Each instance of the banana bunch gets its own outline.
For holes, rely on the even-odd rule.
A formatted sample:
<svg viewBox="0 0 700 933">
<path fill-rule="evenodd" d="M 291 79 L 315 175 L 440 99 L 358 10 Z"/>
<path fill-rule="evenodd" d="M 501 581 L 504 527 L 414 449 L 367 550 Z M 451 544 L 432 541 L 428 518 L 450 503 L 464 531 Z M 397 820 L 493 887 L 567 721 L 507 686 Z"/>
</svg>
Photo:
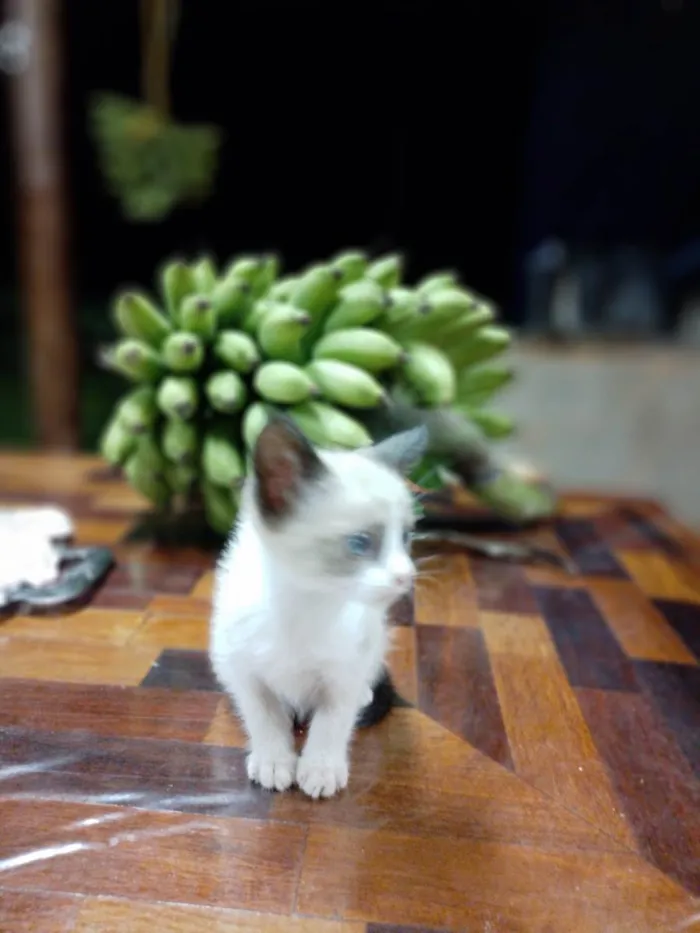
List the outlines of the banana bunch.
<svg viewBox="0 0 700 933">
<path fill-rule="evenodd" d="M 211 527 L 225 534 L 234 522 L 251 449 L 273 410 L 284 409 L 316 445 L 330 449 L 355 449 L 373 443 L 367 420 L 372 411 L 390 408 L 399 393 L 418 408 L 449 408 L 460 412 L 484 438 L 506 437 L 514 428 L 508 418 L 485 407 L 492 397 L 512 379 L 512 371 L 495 360 L 510 344 L 510 334 L 498 324 L 493 306 L 464 288 L 453 271 L 436 272 L 410 287 L 404 280 L 402 257 L 396 253 L 373 259 L 360 250 L 348 250 L 289 275 L 280 275 L 280 259 L 274 254 L 236 256 L 221 268 L 207 254 L 190 261 L 171 259 L 157 271 L 157 299 L 140 290 L 121 291 L 113 305 L 113 320 L 120 337 L 107 353 L 108 365 L 132 384 L 104 430 L 101 447 L 107 461 L 122 468 L 131 484 L 159 509 L 200 498 Z"/>
</svg>

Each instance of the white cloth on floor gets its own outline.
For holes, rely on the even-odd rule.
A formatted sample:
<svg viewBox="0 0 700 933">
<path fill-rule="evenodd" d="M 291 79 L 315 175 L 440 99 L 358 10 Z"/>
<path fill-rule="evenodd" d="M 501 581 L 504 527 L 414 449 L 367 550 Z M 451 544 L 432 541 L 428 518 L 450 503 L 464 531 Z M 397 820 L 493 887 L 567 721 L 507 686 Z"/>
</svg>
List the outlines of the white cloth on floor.
<svg viewBox="0 0 700 933">
<path fill-rule="evenodd" d="M 72 536 L 74 528 L 70 517 L 60 509 L 49 507 L 37 508 L 0 509 L 0 606 L 6 603 L 12 590 L 22 583 L 37 586 L 49 584 L 58 578 L 61 560 L 58 542 Z"/>
</svg>

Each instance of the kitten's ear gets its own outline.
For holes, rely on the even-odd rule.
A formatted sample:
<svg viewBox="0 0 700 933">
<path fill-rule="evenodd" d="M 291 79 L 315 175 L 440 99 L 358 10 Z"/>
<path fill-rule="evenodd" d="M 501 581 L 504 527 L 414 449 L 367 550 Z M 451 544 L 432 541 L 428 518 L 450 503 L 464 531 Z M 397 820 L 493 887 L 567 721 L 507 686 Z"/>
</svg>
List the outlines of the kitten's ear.
<svg viewBox="0 0 700 933">
<path fill-rule="evenodd" d="M 424 425 L 392 435 L 370 448 L 368 452 L 372 457 L 387 466 L 405 475 L 409 473 L 420 461 L 426 453 L 429 437 L 427 428 Z"/>
<path fill-rule="evenodd" d="M 281 415 L 273 416 L 259 435 L 253 454 L 253 464 L 256 481 L 257 502 L 263 517 L 270 520 L 278 520 L 288 515 L 293 509 L 302 492 L 304 485 L 320 478 L 327 469 L 307 439 L 291 420 Z"/>
</svg>

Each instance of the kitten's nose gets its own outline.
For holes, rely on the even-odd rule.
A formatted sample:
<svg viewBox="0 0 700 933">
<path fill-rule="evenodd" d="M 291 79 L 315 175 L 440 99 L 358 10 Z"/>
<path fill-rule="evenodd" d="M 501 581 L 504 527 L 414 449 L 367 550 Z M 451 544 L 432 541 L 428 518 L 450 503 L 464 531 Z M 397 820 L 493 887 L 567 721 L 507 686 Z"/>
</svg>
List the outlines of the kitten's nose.
<svg viewBox="0 0 700 933">
<path fill-rule="evenodd" d="M 412 575 L 408 572 L 398 572 L 393 575 L 394 586 L 398 589 L 403 590 L 408 590 L 410 587 L 412 579 Z"/>
</svg>

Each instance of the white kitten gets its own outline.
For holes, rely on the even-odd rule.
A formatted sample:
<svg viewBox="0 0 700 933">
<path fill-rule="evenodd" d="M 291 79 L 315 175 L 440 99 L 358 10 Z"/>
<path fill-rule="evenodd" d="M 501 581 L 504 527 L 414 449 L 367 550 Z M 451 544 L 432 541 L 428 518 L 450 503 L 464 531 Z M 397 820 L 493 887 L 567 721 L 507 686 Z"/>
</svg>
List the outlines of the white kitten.
<svg viewBox="0 0 700 933">
<path fill-rule="evenodd" d="M 400 476 L 421 459 L 427 439 L 423 428 L 404 432 L 368 449 L 354 452 L 317 452 L 289 420 L 275 417 L 261 433 L 253 455 L 253 474 L 243 493 L 240 519 L 219 561 L 214 594 L 209 648 L 213 670 L 239 711 L 250 740 L 248 777 L 269 789 L 285 790 L 295 782 L 310 797 L 329 797 L 347 785 L 349 745 L 358 714 L 372 696 L 372 687 L 381 675 L 388 644 L 387 611 L 393 602 L 411 589 L 414 569 L 408 551 L 414 520 L 412 496 Z M 297 759 L 292 730 L 293 717 L 310 718 L 308 738 L 302 753 Z"/>
</svg>

